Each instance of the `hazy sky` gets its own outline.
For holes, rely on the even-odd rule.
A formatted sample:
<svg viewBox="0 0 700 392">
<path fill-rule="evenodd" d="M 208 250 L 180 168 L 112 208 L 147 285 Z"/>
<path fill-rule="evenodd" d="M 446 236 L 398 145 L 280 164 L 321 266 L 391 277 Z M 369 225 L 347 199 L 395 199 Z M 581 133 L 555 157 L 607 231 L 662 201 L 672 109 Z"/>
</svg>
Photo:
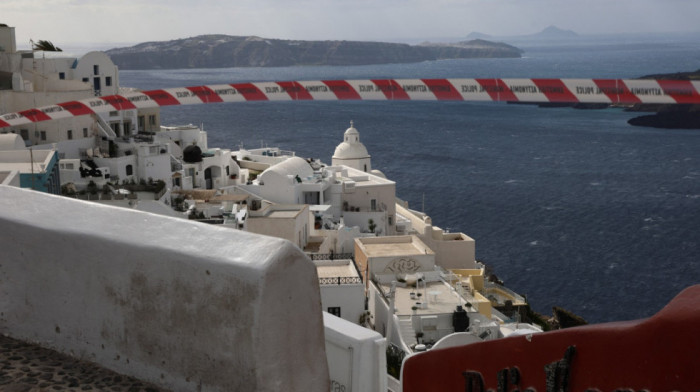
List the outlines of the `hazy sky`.
<svg viewBox="0 0 700 392">
<path fill-rule="evenodd" d="M 173 39 L 213 33 L 236 35 L 256 35 L 269 38 L 300 39 L 393 40 L 427 39 L 438 37 L 463 37 L 473 31 L 496 35 L 514 35 L 535 33 L 550 25 L 573 30 L 580 34 L 656 32 L 699 32 L 700 0 L 385 0 L 165 0 L 1 0 L 0 5 L 0 22 L 15 27 L 18 47 L 27 48 L 29 38 L 50 40 L 59 46 L 80 43 L 123 43 Z"/>
</svg>

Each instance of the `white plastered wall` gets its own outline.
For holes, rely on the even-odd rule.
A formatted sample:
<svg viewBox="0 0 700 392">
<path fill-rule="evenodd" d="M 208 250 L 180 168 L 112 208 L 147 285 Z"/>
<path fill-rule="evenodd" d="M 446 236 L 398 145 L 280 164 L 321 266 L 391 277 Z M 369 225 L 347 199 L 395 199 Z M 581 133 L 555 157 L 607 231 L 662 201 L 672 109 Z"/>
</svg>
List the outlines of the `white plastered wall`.
<svg viewBox="0 0 700 392">
<path fill-rule="evenodd" d="M 175 391 L 291 390 L 306 391 L 329 391 L 329 385 L 317 275 L 314 264 L 289 242 L 178 219 L 104 206 L 0 185 L 0 247 L 3 251 L 0 266 L 0 333 L 32 342 L 70 354 Z"/>
</svg>

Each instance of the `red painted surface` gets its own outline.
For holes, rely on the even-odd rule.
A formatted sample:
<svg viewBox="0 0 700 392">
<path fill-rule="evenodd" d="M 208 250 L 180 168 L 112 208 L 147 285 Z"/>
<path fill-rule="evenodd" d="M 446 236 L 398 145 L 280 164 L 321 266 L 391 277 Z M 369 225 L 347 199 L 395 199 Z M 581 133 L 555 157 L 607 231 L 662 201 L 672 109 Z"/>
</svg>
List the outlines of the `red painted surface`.
<svg viewBox="0 0 700 392">
<path fill-rule="evenodd" d="M 685 290 L 654 316 L 643 320 L 593 325 L 526 336 L 507 338 L 440 350 L 430 351 L 409 357 L 403 364 L 402 379 L 404 392 L 453 391 L 507 391 L 533 389 L 537 391 L 576 391 L 597 390 L 603 392 L 620 390 L 631 391 L 700 391 L 700 284 Z M 560 370 L 549 372 L 555 379 L 547 386 L 548 372 L 544 369 L 549 363 Z M 572 354 L 569 361 L 564 360 L 568 349 Z"/>
</svg>

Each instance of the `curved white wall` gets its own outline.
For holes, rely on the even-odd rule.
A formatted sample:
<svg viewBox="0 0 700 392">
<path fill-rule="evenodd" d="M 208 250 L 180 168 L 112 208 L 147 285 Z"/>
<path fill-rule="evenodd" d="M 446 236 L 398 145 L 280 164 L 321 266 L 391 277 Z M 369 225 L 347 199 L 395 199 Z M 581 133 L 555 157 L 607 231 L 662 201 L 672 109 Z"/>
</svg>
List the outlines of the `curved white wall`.
<svg viewBox="0 0 700 392">
<path fill-rule="evenodd" d="M 267 391 L 329 391 L 329 385 L 317 275 L 314 264 L 290 242 L 207 225 L 91 203 L 0 185 L 0 199 L 4 201 L 0 213 L 0 333 L 53 348 L 176 391 L 225 391 L 244 390 Z"/>
</svg>

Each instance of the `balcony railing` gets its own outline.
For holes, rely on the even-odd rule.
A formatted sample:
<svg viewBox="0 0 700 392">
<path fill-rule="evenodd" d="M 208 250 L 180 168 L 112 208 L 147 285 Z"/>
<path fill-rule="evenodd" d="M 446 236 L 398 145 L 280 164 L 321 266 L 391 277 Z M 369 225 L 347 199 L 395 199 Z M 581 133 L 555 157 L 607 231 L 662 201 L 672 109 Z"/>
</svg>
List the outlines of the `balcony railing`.
<svg viewBox="0 0 700 392">
<path fill-rule="evenodd" d="M 329 277 L 319 278 L 319 284 L 323 286 L 324 285 L 351 285 L 362 284 L 361 278 L 357 276 L 353 277 Z"/>
<path fill-rule="evenodd" d="M 351 253 L 330 253 L 324 254 L 310 253 L 306 253 L 310 258 L 315 261 L 322 260 L 338 260 L 349 259 L 354 261 L 353 254 Z"/>
</svg>

